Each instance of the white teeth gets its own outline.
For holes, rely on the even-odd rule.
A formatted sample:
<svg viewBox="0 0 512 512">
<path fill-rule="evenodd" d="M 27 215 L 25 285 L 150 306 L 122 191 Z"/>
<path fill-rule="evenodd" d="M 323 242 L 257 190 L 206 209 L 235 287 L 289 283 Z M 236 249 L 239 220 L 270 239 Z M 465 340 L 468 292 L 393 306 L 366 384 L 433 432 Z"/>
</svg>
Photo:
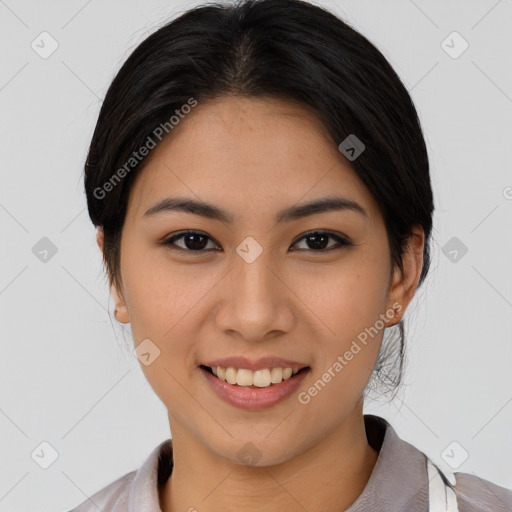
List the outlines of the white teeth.
<svg viewBox="0 0 512 512">
<path fill-rule="evenodd" d="M 279 383 L 283 380 L 282 378 L 283 372 L 282 368 L 272 368 L 271 373 L 271 382 L 275 384 L 278 383 Z"/>
<path fill-rule="evenodd" d="M 253 371 L 252 380 L 252 385 L 259 387 L 268 387 L 271 383 L 271 373 L 269 369 L 265 369 L 261 370 Z"/>
<path fill-rule="evenodd" d="M 289 379 L 292 375 L 292 368 L 284 368 L 283 371 L 283 380 Z"/>
<path fill-rule="evenodd" d="M 277 384 L 292 377 L 299 372 L 299 368 L 282 368 L 262 369 L 254 371 L 247 369 L 238 369 L 231 367 L 226 368 L 220 367 L 212 368 L 213 374 L 217 376 L 221 381 L 225 381 L 233 385 L 237 385 L 246 387 L 253 386 L 261 388 L 269 387 L 272 384 Z"/>
<path fill-rule="evenodd" d="M 234 368 L 230 367 L 226 369 L 225 374 L 226 381 L 230 384 L 236 384 L 237 378 L 237 370 Z"/>
<path fill-rule="evenodd" d="M 251 370 L 245 369 L 240 369 L 237 371 L 236 382 L 239 386 L 248 386 L 253 385 L 253 373 Z"/>
</svg>

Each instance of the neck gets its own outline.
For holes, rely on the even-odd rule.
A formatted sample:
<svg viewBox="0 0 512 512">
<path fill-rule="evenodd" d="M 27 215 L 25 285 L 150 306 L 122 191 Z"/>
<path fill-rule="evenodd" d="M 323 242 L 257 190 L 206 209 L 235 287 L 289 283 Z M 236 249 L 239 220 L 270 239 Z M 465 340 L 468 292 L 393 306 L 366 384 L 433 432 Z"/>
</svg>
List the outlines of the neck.
<svg viewBox="0 0 512 512">
<path fill-rule="evenodd" d="M 171 476 L 160 490 L 160 504 L 163 512 L 191 511 L 210 512 L 218 511 L 233 512 L 241 510 L 255 512 L 275 512 L 285 510 L 292 512 L 317 512 L 329 510 L 345 510 L 356 500 L 366 486 L 379 454 L 367 442 L 361 403 L 348 418 L 332 433 L 310 449 L 281 464 L 263 467 L 250 467 L 236 464 L 218 457 L 189 433 L 178 428 L 173 428 L 173 456 L 174 466 Z"/>
</svg>

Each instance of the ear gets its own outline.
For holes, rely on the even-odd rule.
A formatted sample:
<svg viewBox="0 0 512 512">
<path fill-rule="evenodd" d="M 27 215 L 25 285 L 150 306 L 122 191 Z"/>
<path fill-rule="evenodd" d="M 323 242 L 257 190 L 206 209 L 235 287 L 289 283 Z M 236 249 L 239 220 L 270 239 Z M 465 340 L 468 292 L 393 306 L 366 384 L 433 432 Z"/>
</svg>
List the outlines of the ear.
<svg viewBox="0 0 512 512">
<path fill-rule="evenodd" d="M 419 281 L 423 264 L 423 252 L 425 236 L 423 228 L 419 226 L 414 226 L 405 251 L 403 255 L 403 272 L 396 265 L 395 267 L 389 289 L 388 302 L 386 311 L 394 309 L 396 314 L 394 318 L 391 318 L 386 327 L 390 327 L 399 323 L 404 314 L 416 291 Z"/>
<path fill-rule="evenodd" d="M 121 293 L 117 289 L 114 283 L 112 282 L 110 287 L 110 291 L 115 303 L 115 310 L 114 314 L 117 320 L 121 323 L 129 323 L 129 316 L 125 301 Z M 104 236 L 103 227 L 99 226 L 97 227 L 96 238 L 97 244 L 99 248 L 103 259 Z"/>
</svg>

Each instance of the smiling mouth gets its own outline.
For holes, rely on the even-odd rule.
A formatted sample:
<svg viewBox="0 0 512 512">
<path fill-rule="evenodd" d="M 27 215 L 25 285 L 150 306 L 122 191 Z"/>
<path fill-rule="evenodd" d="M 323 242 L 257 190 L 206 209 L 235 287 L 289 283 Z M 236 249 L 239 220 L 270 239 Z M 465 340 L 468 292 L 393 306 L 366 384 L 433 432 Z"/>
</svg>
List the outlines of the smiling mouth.
<svg viewBox="0 0 512 512">
<path fill-rule="evenodd" d="M 253 371 L 248 369 L 228 367 L 229 368 L 217 367 L 213 368 L 202 364 L 200 367 L 222 381 L 235 386 L 250 388 L 267 388 L 293 378 L 302 373 L 306 372 L 311 368 L 308 366 L 301 368 L 283 368 L 279 367 L 275 368 L 267 368 Z"/>
</svg>

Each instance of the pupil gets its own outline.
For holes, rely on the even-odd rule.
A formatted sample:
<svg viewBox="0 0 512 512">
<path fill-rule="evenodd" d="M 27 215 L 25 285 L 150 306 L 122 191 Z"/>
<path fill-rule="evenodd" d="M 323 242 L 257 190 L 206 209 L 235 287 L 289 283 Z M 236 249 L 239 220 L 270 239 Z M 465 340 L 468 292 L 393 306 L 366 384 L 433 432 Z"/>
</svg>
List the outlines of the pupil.
<svg viewBox="0 0 512 512">
<path fill-rule="evenodd" d="M 310 248 L 317 249 L 323 249 L 326 247 L 326 243 L 329 237 L 328 235 L 324 234 L 314 233 L 316 234 L 312 234 L 307 237 L 308 244 Z M 319 239 L 323 240 L 320 242 L 318 242 L 318 238 Z M 316 243 L 314 240 L 317 239 Z M 313 240 L 311 244 L 310 242 Z"/>
<path fill-rule="evenodd" d="M 185 236 L 184 240 L 187 248 L 193 250 L 199 250 L 203 249 L 206 245 L 207 244 L 206 237 L 202 235 L 193 233 Z M 198 237 L 199 238 L 203 239 L 202 242 L 197 243 L 197 242 Z M 194 243 L 194 238 L 195 240 L 196 243 Z"/>
</svg>

